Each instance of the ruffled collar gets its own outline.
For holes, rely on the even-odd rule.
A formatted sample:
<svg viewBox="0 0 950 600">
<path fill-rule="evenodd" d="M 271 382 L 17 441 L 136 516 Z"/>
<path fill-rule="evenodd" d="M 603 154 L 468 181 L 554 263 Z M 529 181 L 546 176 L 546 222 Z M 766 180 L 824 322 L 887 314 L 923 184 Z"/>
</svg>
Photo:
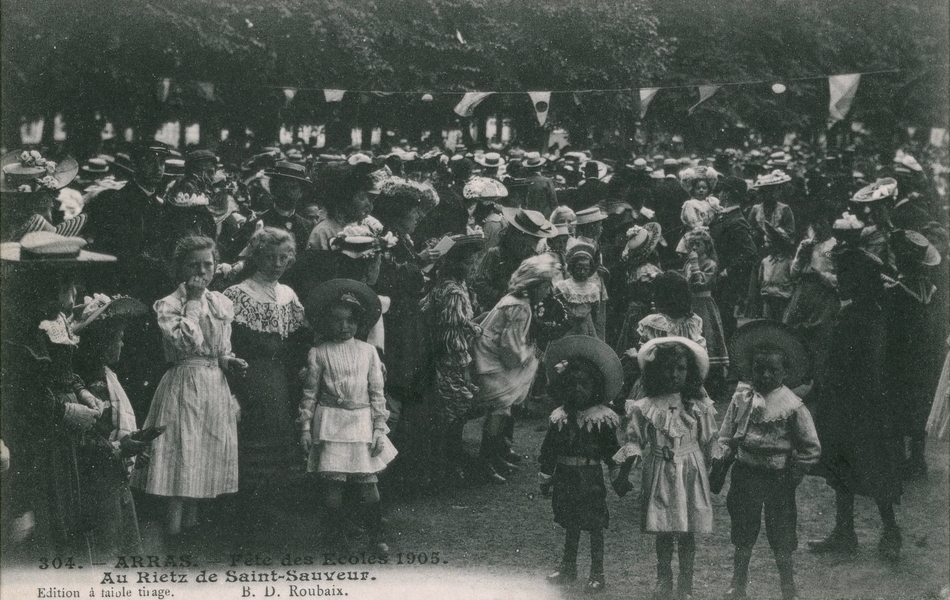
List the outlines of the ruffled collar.
<svg viewBox="0 0 950 600">
<path fill-rule="evenodd" d="M 697 315 L 693 313 L 681 318 L 673 318 L 663 313 L 654 313 L 641 320 L 641 323 L 652 328 L 667 332 L 674 331 L 679 331 L 699 324 Z"/>
<path fill-rule="evenodd" d="M 247 280 L 226 290 L 223 294 L 234 304 L 234 322 L 245 325 L 251 330 L 266 333 L 278 333 L 283 339 L 306 325 L 305 311 L 292 289 L 279 283 L 269 290 L 258 282 Z"/>
<path fill-rule="evenodd" d="M 600 302 L 603 298 L 603 288 L 599 278 L 595 275 L 584 281 L 577 281 L 572 278 L 564 279 L 557 282 L 556 287 L 566 301 L 572 304 L 578 304 Z"/>
<path fill-rule="evenodd" d="M 710 400 L 691 402 L 686 408 L 679 393 L 675 393 L 653 398 L 647 397 L 635 401 L 634 405 L 657 430 L 670 438 L 678 438 L 688 434 L 699 418 L 705 413 L 714 409 Z"/>
<path fill-rule="evenodd" d="M 617 428 L 620 422 L 619 418 L 615 412 L 609 408 L 603 405 L 597 405 L 578 413 L 576 417 L 576 422 L 580 428 L 590 431 L 596 428 L 602 427 Z M 568 423 L 569 415 L 562 406 L 554 410 L 549 418 L 551 424 L 556 426 L 560 430 Z"/>
<path fill-rule="evenodd" d="M 782 386 L 770 392 L 764 396 L 746 384 L 741 384 L 736 393 L 742 393 L 745 397 L 745 401 L 751 405 L 750 420 L 755 423 L 769 423 L 786 419 L 803 405 L 802 400 L 786 386 Z"/>
</svg>

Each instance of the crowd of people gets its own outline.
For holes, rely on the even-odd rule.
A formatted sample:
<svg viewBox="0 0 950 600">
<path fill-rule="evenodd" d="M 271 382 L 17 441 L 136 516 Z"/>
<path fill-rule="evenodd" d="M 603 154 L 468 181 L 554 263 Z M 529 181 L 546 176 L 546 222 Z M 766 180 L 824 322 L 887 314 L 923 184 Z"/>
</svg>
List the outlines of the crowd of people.
<svg viewBox="0 0 950 600">
<path fill-rule="evenodd" d="M 540 152 L 394 147 L 389 153 L 331 153 L 301 146 L 262 148 L 231 165 L 206 148 L 184 153 L 148 140 L 83 162 L 22 149 L 2 156 L 4 551 L 29 555 L 45 548 L 95 559 L 142 550 L 138 504 L 159 502 L 166 549 L 185 544 L 207 510 L 225 505 L 247 535 L 266 534 L 280 517 L 281 499 L 302 490 L 321 495 L 323 544 L 345 546 L 354 527 L 366 529 L 371 553 L 387 554 L 380 494 L 438 494 L 447 487 L 502 484 L 527 466 L 515 438 L 515 418 L 551 417 L 539 460 L 542 492 L 551 493 L 555 519 L 566 531 L 563 559 L 551 581 L 574 581 L 580 531 L 591 532 L 590 591 L 604 588 L 604 530 L 608 522 L 603 464 L 618 495 L 629 491 L 631 470 L 642 467 L 642 528 L 656 535 L 658 600 L 674 596 L 672 550 L 679 551 L 678 599 L 691 597 L 696 535 L 712 529 L 712 502 L 732 468 L 727 503 L 736 553 L 729 598 L 744 599 L 751 555 L 763 512 L 785 599 L 796 597 L 791 554 L 797 549 L 795 489 L 807 473 L 824 477 L 836 492 L 836 528 L 810 545 L 814 552 L 854 552 L 854 496 L 874 498 L 883 524 L 879 550 L 888 559 L 899 557 L 902 541 L 895 511 L 905 479 L 926 477 L 926 435 L 947 436 L 948 220 L 946 166 L 911 147 L 883 155 L 830 154 L 806 144 L 717 150 L 713 156 L 653 154 L 617 161 L 569 148 Z M 474 419 L 483 419 L 479 453 L 468 453 L 462 431 Z M 714 405 L 729 406 L 719 422 Z"/>
</svg>

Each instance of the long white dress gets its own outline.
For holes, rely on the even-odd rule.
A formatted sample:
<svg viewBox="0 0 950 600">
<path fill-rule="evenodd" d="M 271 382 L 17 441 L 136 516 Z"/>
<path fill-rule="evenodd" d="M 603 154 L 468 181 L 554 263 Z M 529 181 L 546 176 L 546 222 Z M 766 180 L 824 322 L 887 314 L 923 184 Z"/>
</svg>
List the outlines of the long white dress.
<svg viewBox="0 0 950 600">
<path fill-rule="evenodd" d="M 172 364 L 157 387 L 144 427 L 163 425 L 168 429 L 152 443 L 151 462 L 148 468 L 136 471 L 131 482 L 133 486 L 154 495 L 191 498 L 211 498 L 238 490 L 237 404 L 217 359 L 231 354 L 231 322 L 234 316 L 232 302 L 221 293 L 206 291 L 200 300 L 188 301 L 183 283 L 173 294 L 156 302 L 154 307 L 162 333 L 165 359 Z"/>
</svg>

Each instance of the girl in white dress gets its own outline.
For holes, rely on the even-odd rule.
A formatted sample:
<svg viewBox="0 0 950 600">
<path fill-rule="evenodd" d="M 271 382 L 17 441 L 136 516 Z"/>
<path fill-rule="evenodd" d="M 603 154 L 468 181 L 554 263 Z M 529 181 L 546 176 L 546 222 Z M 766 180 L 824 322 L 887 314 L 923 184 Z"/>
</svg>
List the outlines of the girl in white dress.
<svg viewBox="0 0 950 600">
<path fill-rule="evenodd" d="M 207 290 L 217 263 L 215 243 L 209 237 L 187 236 L 178 241 L 174 255 L 177 279 L 182 282 L 174 293 L 156 302 L 154 308 L 163 337 L 165 360 L 172 364 L 158 385 L 144 426 L 167 426 L 165 433 L 154 441 L 150 466 L 135 473 L 131 484 L 147 493 L 168 498 L 167 532 L 174 536 L 197 523 L 197 501 L 236 492 L 238 488 L 237 424 L 239 408 L 230 391 L 225 372 L 244 372 L 248 363 L 232 355 L 230 339 L 233 311 L 232 302 L 220 293 Z"/>
</svg>

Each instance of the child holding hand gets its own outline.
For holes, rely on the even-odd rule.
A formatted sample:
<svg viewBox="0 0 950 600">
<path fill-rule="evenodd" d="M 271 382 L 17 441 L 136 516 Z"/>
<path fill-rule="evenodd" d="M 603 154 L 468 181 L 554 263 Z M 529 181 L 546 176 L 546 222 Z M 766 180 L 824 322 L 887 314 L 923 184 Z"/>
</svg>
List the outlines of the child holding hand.
<svg viewBox="0 0 950 600">
<path fill-rule="evenodd" d="M 766 534 L 775 556 L 784 600 L 796 599 L 792 554 L 797 548 L 797 525 L 796 490 L 808 469 L 818 462 L 821 450 L 812 417 L 800 398 L 785 385 L 786 380 L 798 379 L 808 352 L 793 335 L 780 326 L 766 321 L 753 321 L 739 328 L 733 343 L 740 372 L 752 385 L 740 383 L 727 410 L 719 436 L 720 443 L 729 448 L 728 460 L 735 460 L 726 502 L 731 522 L 731 539 L 735 546 L 734 569 L 731 585 L 725 598 L 745 600 L 749 565 L 754 544 L 758 536 L 764 507 Z"/>
<path fill-rule="evenodd" d="M 378 297 L 367 285 L 351 280 L 335 279 L 322 284 L 313 291 L 306 306 L 308 320 L 316 326 L 320 336 L 317 344 L 309 352 L 306 379 L 298 423 L 301 427 L 300 442 L 307 456 L 307 471 L 319 473 L 327 485 L 327 533 L 343 541 L 343 498 L 346 485 L 355 485 L 359 489 L 370 539 L 370 551 L 381 557 L 388 554 L 388 546 L 380 540 L 382 520 L 377 476 L 398 454 L 387 437 L 389 412 L 386 408 L 382 363 L 375 347 L 356 336 L 365 337 L 380 316 L 381 308 Z"/>
<path fill-rule="evenodd" d="M 718 431 L 712 402 L 701 389 L 709 367 L 709 360 L 705 350 L 693 341 L 680 337 L 664 337 L 651 340 L 642 346 L 637 358 L 642 372 L 644 398 L 627 401 L 625 443 L 613 459 L 624 465 L 614 486 L 620 491 L 629 486 L 628 476 L 631 469 L 642 463 L 642 530 L 656 535 L 657 583 L 653 596 L 655 600 L 673 598 L 673 580 L 672 561 L 674 545 L 678 545 L 679 571 L 676 598 L 684 599 L 692 597 L 696 533 L 710 533 L 713 524 L 712 504 L 706 466 L 709 461 L 720 457 L 721 449 L 717 440 Z"/>
<path fill-rule="evenodd" d="M 568 336 L 551 344 L 546 352 L 545 361 L 549 372 L 549 392 L 561 405 L 551 414 L 548 431 L 541 448 L 539 476 L 542 494 L 551 494 L 555 521 L 566 530 L 564 552 L 560 567 L 547 578 L 554 583 L 566 583 L 576 580 L 578 543 L 582 529 L 590 533 L 591 567 L 587 587 L 588 591 L 600 591 L 605 587 L 604 566 L 604 533 L 609 517 L 606 501 L 606 491 L 601 463 L 616 468 L 612 457 L 619 448 L 616 435 L 619 417 L 604 404 L 620 391 L 622 380 L 622 368 L 619 359 L 612 349 L 600 340 L 587 336 Z"/>
</svg>

